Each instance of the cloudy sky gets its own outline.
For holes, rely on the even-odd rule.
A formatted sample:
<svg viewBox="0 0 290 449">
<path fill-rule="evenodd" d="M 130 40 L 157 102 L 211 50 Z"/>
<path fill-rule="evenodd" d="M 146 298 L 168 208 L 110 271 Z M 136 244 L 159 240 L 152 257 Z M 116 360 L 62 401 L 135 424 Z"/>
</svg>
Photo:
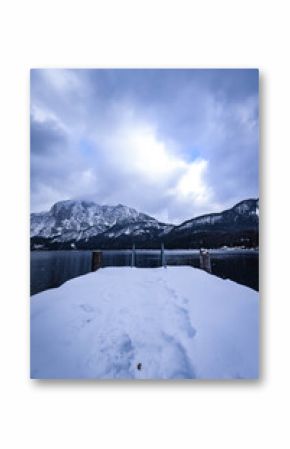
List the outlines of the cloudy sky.
<svg viewBox="0 0 290 449">
<path fill-rule="evenodd" d="M 49 209 L 55 202 L 66 199 L 88 199 L 103 204 L 125 204 L 167 222 L 177 223 L 201 214 L 224 209 L 243 199 L 258 196 L 258 70 L 66 70 L 36 69 L 31 71 L 31 210 L 36 212 Z"/>
</svg>

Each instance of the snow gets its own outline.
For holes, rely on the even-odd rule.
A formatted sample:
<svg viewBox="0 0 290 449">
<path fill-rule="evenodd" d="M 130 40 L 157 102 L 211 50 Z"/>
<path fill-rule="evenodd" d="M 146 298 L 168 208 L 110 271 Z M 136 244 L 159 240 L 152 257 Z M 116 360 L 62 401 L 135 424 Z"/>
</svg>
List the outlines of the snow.
<svg viewBox="0 0 290 449">
<path fill-rule="evenodd" d="M 222 214 L 217 214 L 213 215 L 209 214 L 210 215 L 207 215 L 192 219 L 193 220 L 188 221 L 181 225 L 177 227 L 177 231 L 183 231 L 187 229 L 189 229 L 196 226 L 205 225 L 213 225 L 220 221 L 223 219 Z"/>
<path fill-rule="evenodd" d="M 206 224 L 214 224 L 222 220 L 223 218 L 222 214 L 218 214 L 220 215 L 209 215 L 194 219 L 194 223 L 195 225 Z"/>
<path fill-rule="evenodd" d="M 102 269 L 69 281 L 58 288 L 46 291 L 31 297 L 31 378 L 161 379 L 175 379 L 186 378 L 209 379 L 257 378 L 259 369 L 259 298 L 257 292 L 228 280 L 223 280 L 200 270 L 189 267 L 147 268 L 114 267 Z M 141 362 L 141 370 L 136 368 Z"/>
<path fill-rule="evenodd" d="M 46 237 L 44 238 L 57 237 L 54 241 L 63 241 L 76 240 L 100 234 L 108 230 L 117 224 L 135 223 L 142 222 L 149 222 L 153 225 L 159 224 L 155 219 L 126 206 L 121 205 L 115 206 L 101 205 L 91 202 L 80 200 L 66 200 L 54 204 L 48 212 L 36 213 L 31 213 L 31 224 L 30 231 L 31 237 Z"/>
</svg>

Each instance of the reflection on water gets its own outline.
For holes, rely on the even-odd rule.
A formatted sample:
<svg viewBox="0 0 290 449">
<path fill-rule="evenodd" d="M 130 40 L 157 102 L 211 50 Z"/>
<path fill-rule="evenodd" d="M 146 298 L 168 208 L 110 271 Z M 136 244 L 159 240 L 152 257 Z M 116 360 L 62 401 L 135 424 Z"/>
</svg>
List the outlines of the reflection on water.
<svg viewBox="0 0 290 449">
<path fill-rule="evenodd" d="M 50 288 L 54 288 L 59 286 L 66 281 L 77 276 L 90 272 L 91 268 L 91 251 L 35 251 L 31 253 L 31 295 Z M 211 250 L 211 259 L 212 273 L 222 278 L 227 278 L 257 290 L 259 289 L 258 253 L 255 251 L 223 251 Z M 165 251 L 167 265 L 188 265 L 194 267 L 199 268 L 199 250 L 183 251 L 175 251 Z M 122 251 L 102 251 L 102 266 L 130 266 L 132 258 L 131 251 L 126 250 Z M 152 268 L 161 266 L 161 256 L 160 251 L 154 250 L 136 250 L 135 265 L 138 267 L 150 267 Z"/>
<path fill-rule="evenodd" d="M 33 294 L 52 288 L 58 287 L 66 281 L 77 276 L 90 272 L 91 268 L 91 251 L 35 251 L 31 253 L 31 277 L 30 286 L 31 294 Z"/>
<path fill-rule="evenodd" d="M 236 251 L 224 251 L 210 250 L 211 260 L 212 274 L 216 275 L 224 279 L 229 279 L 252 288 L 259 291 L 259 257 L 257 251 L 248 251 L 244 250 Z M 180 251 L 175 250 L 171 251 L 165 251 L 167 266 L 176 266 L 187 265 L 198 268 L 200 267 L 199 250 Z M 103 266 L 127 266 L 131 264 L 131 251 L 103 251 Z M 159 267 L 161 264 L 161 252 L 153 250 L 149 251 L 143 250 L 136 250 L 135 265 L 138 267 Z"/>
<path fill-rule="evenodd" d="M 258 254 L 254 255 L 244 255 L 240 256 L 228 255 L 229 256 L 215 255 L 212 259 L 212 273 L 222 278 L 227 278 L 232 280 L 240 284 L 242 284 L 252 288 L 258 291 L 259 289 L 259 265 Z"/>
</svg>

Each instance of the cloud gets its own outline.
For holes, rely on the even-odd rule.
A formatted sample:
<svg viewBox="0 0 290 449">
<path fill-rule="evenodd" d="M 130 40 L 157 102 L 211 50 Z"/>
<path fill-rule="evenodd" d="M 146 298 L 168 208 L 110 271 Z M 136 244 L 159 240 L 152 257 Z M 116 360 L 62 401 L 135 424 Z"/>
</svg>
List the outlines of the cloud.
<svg viewBox="0 0 290 449">
<path fill-rule="evenodd" d="M 182 153 L 177 146 L 158 137 L 154 128 L 148 124 L 133 122 L 129 123 L 122 123 L 119 128 L 115 128 L 112 136 L 103 136 L 101 150 L 97 149 L 97 157 L 102 157 L 101 164 L 105 174 L 105 188 L 100 191 L 101 195 L 106 201 L 116 203 L 121 199 L 124 203 L 171 221 L 177 222 L 191 214 L 199 212 L 203 211 L 205 207 L 211 210 L 216 207 L 213 203 L 213 195 L 205 177 L 208 161 L 198 158 L 189 162 L 184 158 Z M 181 207 L 176 215 L 176 204 L 178 200 L 184 209 L 181 215 Z M 108 173 L 114 174 L 114 180 L 110 175 L 107 183 Z M 101 172 L 98 176 L 102 178 Z"/>
<path fill-rule="evenodd" d="M 43 210 L 60 200 L 70 198 L 88 198 L 104 204 L 126 204 L 166 221 L 179 222 L 197 215 L 225 208 L 244 198 L 258 195 L 258 75 L 256 71 L 246 70 L 223 71 L 211 70 L 34 70 L 31 75 L 31 200 L 32 210 Z"/>
<path fill-rule="evenodd" d="M 54 152 L 58 151 L 60 147 L 66 145 L 66 136 L 63 130 L 59 127 L 58 123 L 53 120 L 49 120 L 43 121 L 35 120 L 33 116 L 31 116 L 31 135 L 30 146 L 32 155 L 37 154 L 41 154 L 42 156 L 48 151 L 52 157 Z"/>
</svg>

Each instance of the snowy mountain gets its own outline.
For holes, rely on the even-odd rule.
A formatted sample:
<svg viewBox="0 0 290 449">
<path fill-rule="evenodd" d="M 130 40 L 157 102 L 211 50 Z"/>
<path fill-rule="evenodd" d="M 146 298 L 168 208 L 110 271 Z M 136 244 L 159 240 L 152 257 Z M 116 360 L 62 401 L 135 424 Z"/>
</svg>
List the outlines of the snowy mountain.
<svg viewBox="0 0 290 449">
<path fill-rule="evenodd" d="M 247 199 L 237 204 L 231 208 L 220 213 L 214 213 L 201 216 L 186 221 L 179 226 L 175 226 L 167 236 L 167 243 L 176 247 L 210 247 L 212 248 L 226 245 L 231 246 L 258 246 L 259 216 L 259 199 Z"/>
<path fill-rule="evenodd" d="M 201 216 L 192 219 L 185 222 L 180 225 L 175 227 L 174 232 L 179 233 L 189 229 L 192 231 L 202 228 L 203 229 L 211 229 L 214 225 L 215 229 L 220 228 L 234 227 L 238 225 L 241 226 L 245 225 L 247 227 L 258 224 L 259 218 L 259 200 L 251 199 L 240 202 L 230 209 L 229 209 L 220 213 L 214 213 Z"/>
<path fill-rule="evenodd" d="M 100 205 L 93 202 L 71 200 L 58 202 L 47 212 L 31 213 L 31 249 L 45 248 L 54 249 L 65 249 L 73 247 L 86 249 L 97 248 L 130 248 L 134 243 L 141 248 L 157 248 L 163 240 L 167 248 L 190 248 L 230 246 L 246 246 L 250 247 L 258 245 L 259 205 L 259 199 L 248 199 L 237 204 L 232 208 L 222 212 L 204 215 L 187 221 L 177 226 L 162 223 L 150 216 L 120 204 L 116 206 Z"/>
<path fill-rule="evenodd" d="M 52 243 L 57 243 L 85 241 L 102 234 L 104 239 L 112 239 L 120 237 L 124 235 L 145 235 L 154 230 L 154 234 L 157 235 L 165 230 L 168 226 L 145 214 L 139 212 L 134 209 L 120 204 L 116 206 L 99 205 L 93 202 L 68 200 L 59 202 L 53 205 L 48 212 L 34 213 L 31 214 L 31 239 L 47 239 Z"/>
</svg>

